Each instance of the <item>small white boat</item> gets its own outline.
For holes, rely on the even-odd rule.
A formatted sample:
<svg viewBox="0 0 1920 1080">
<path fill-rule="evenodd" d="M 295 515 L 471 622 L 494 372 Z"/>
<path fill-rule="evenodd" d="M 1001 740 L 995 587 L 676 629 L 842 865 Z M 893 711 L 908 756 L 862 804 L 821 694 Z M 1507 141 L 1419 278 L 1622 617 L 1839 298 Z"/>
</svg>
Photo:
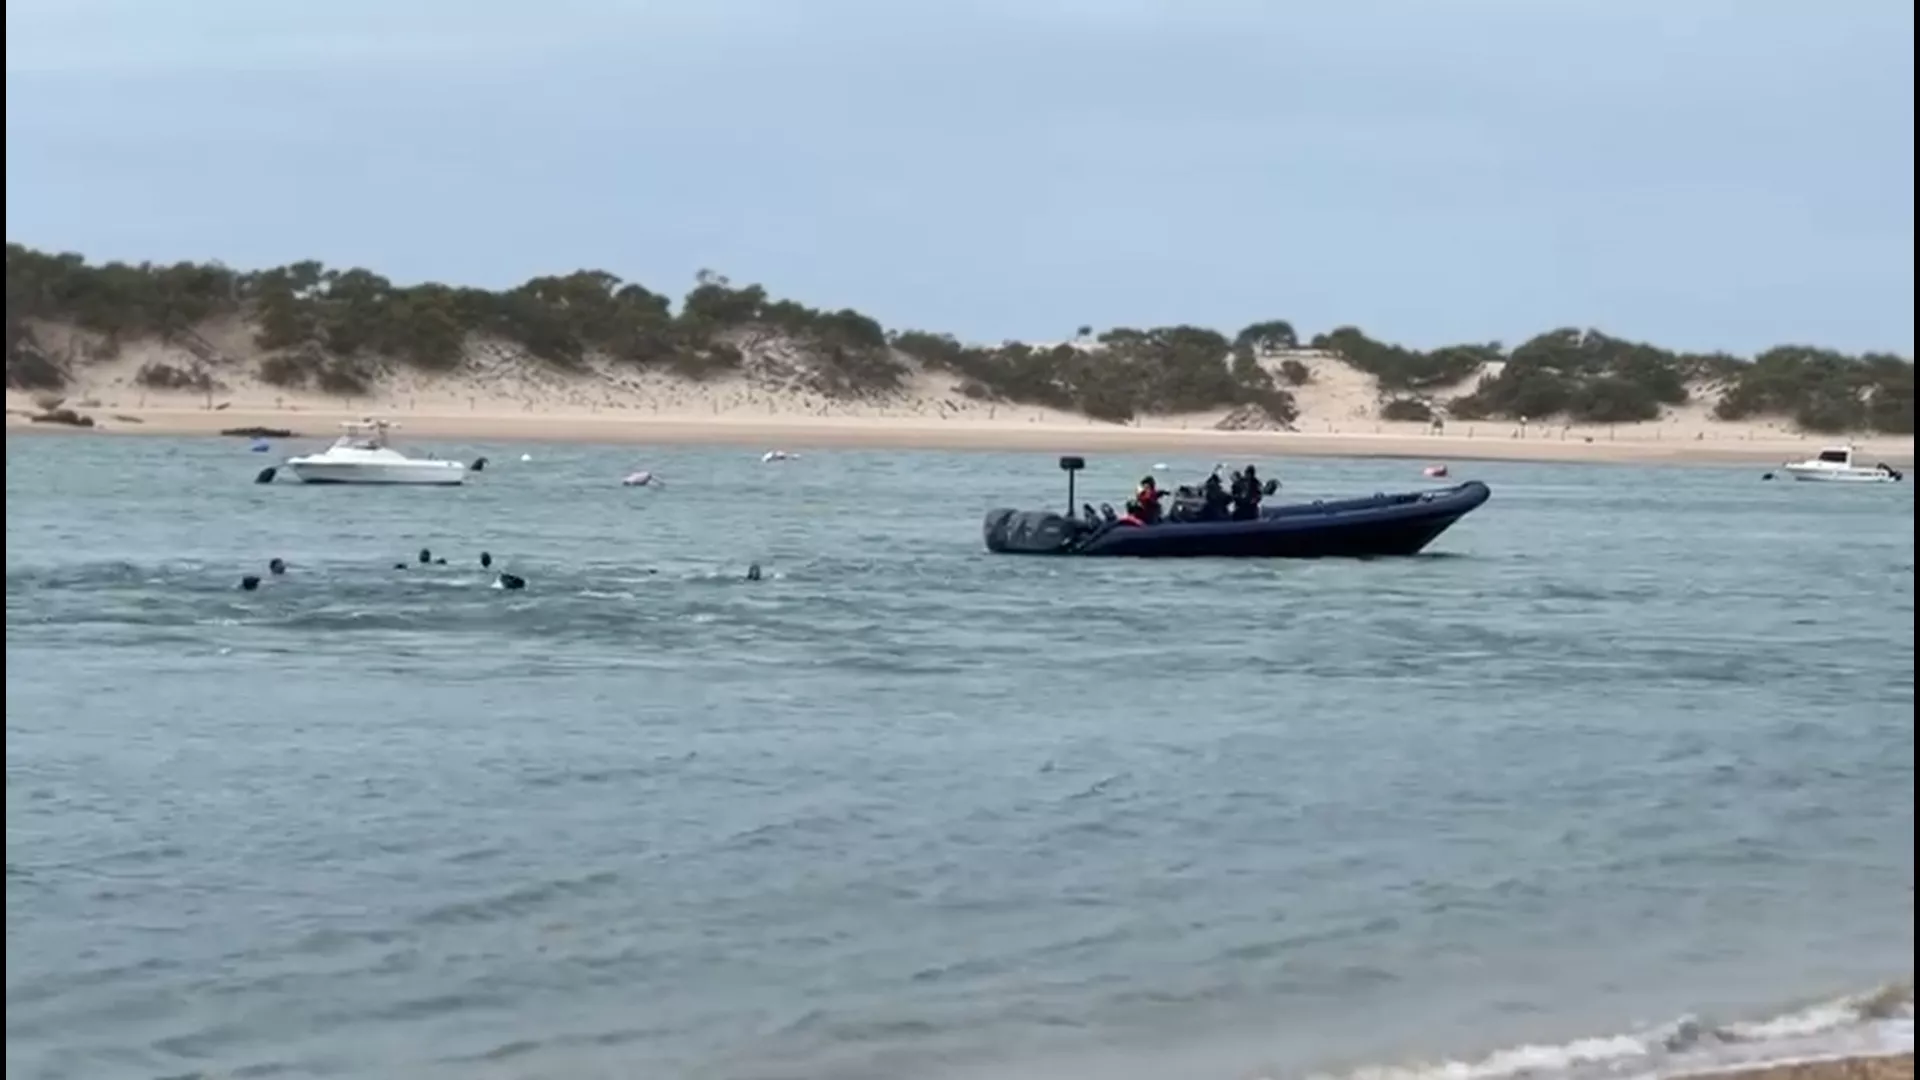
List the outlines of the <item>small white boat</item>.
<svg viewBox="0 0 1920 1080">
<path fill-rule="evenodd" d="M 445 486 L 462 484 L 468 469 L 462 462 L 427 458 L 411 458 L 389 445 L 387 435 L 396 425 L 384 420 L 368 420 L 342 423 L 345 432 L 330 447 L 319 453 L 287 459 L 285 465 L 301 482 L 308 483 L 425 485 Z"/>
<path fill-rule="evenodd" d="M 1813 457 L 1803 461 L 1784 463 L 1780 469 L 1796 481 L 1863 483 L 1890 483 L 1902 480 L 1902 473 L 1883 462 L 1870 466 L 1858 465 L 1855 460 L 1855 449 L 1852 445 L 1824 447 Z"/>
</svg>

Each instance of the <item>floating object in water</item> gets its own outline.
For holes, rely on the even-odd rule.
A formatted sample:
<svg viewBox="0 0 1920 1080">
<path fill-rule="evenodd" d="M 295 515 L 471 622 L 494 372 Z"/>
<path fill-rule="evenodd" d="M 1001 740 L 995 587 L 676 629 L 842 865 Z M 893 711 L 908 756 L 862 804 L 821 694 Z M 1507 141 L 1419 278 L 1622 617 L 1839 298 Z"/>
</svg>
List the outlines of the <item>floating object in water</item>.
<svg viewBox="0 0 1920 1080">
<path fill-rule="evenodd" d="M 276 557 L 271 559 L 268 565 L 270 573 L 277 576 L 286 574 L 287 565 L 283 559 Z"/>
<path fill-rule="evenodd" d="M 796 460 L 800 455 L 776 449 L 767 451 L 762 458 L 763 463 L 779 461 Z"/>
<path fill-rule="evenodd" d="M 500 588 L 511 591 L 522 590 L 526 585 L 526 580 L 518 575 L 502 571 L 497 577 L 496 584 Z"/>
<path fill-rule="evenodd" d="M 270 483 L 274 480 L 277 473 L 277 467 L 270 466 L 257 473 L 255 479 L 255 484 L 265 484 Z"/>
<path fill-rule="evenodd" d="M 1445 489 L 1260 508 L 1258 518 L 1247 520 L 1197 520 L 1183 516 L 1179 502 L 1167 520 L 1149 526 L 1106 510 L 1081 517 L 1050 512 L 999 508 L 987 513 L 982 529 L 987 550 L 998 553 L 1154 557 L 1359 557 L 1415 554 L 1491 496 L 1489 488 L 1478 480 Z M 1085 466 L 1081 458 L 1063 458 L 1061 464 L 1069 473 L 1069 495 L 1072 499 L 1072 473 Z"/>
<path fill-rule="evenodd" d="M 1152 469 L 1157 472 L 1163 472 L 1171 468 L 1167 463 L 1156 463 L 1152 465 Z"/>
<path fill-rule="evenodd" d="M 1761 479 L 1764 481 L 1770 481 L 1775 479 L 1775 474 L 1772 472 L 1767 472 L 1762 475 Z"/>
<path fill-rule="evenodd" d="M 644 487 L 656 483 L 656 477 L 648 470 L 638 470 L 623 478 L 622 485 L 627 486 Z"/>
<path fill-rule="evenodd" d="M 269 452 L 271 449 L 271 444 L 263 439 L 257 439 L 250 444 L 250 451 L 257 453 Z"/>
<path fill-rule="evenodd" d="M 469 467 L 469 472 L 479 472 L 484 470 L 488 463 L 488 460 L 484 455 L 475 459 Z"/>
<path fill-rule="evenodd" d="M 523 453 L 520 457 L 520 462 L 531 462 L 533 459 L 531 453 Z"/>
<path fill-rule="evenodd" d="M 258 589 L 261 583 L 261 578 L 256 575 L 245 575 L 240 580 L 239 587 L 245 591 L 254 591 Z"/>
<path fill-rule="evenodd" d="M 759 564 L 756 562 L 750 564 L 747 570 L 746 577 L 747 581 L 758 581 L 762 580 L 762 570 Z"/>
<path fill-rule="evenodd" d="M 1449 476 L 1449 468 L 1444 464 L 1437 464 L 1428 466 L 1423 469 L 1423 476 L 1435 479 L 1445 478 Z"/>
</svg>

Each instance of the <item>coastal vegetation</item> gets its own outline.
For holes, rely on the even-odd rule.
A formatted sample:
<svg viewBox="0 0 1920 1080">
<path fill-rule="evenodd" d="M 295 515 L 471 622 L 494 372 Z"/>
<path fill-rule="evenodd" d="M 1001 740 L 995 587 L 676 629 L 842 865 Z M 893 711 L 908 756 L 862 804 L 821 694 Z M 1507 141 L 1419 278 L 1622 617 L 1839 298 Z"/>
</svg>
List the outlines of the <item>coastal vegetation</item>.
<svg viewBox="0 0 1920 1080">
<path fill-rule="evenodd" d="M 310 261 L 258 271 L 238 271 L 217 263 L 90 263 L 78 254 L 44 252 L 8 243 L 6 319 L 7 385 L 21 391 L 58 391 L 70 383 L 77 365 L 110 359 L 127 343 L 155 338 L 182 347 L 194 364 L 143 366 L 136 380 L 151 388 L 214 393 L 239 364 L 268 384 L 347 397 L 372 393 L 393 369 L 448 373 L 461 369 L 476 342 L 503 342 L 559 372 L 587 372 L 597 363 L 705 380 L 776 370 L 789 384 L 833 398 L 874 399 L 897 393 L 918 370 L 950 374 L 959 393 L 978 400 L 1045 406 L 1117 423 L 1148 414 L 1252 409 L 1277 426 L 1298 418 L 1292 390 L 1316 381 L 1318 365 L 1339 361 L 1373 377 L 1383 420 L 1430 422 L 1452 419 L 1617 424 L 1656 419 L 1664 409 L 1703 400 L 1723 419 L 1776 418 L 1815 432 L 1913 433 L 1913 363 L 1908 358 L 1788 345 L 1752 358 L 1679 352 L 1577 328 L 1552 329 L 1513 347 L 1469 343 L 1424 350 L 1378 341 L 1352 326 L 1302 339 L 1288 320 L 1262 320 L 1231 336 L 1193 325 L 1078 331 L 1073 340 L 1054 344 L 966 344 L 947 334 L 888 329 L 859 311 L 814 309 L 704 270 L 680 302 L 597 269 L 537 278 L 501 292 L 433 283 L 399 285 L 365 268 L 337 269 Z M 252 357 L 227 356 L 211 344 L 205 331 L 222 320 L 249 328 Z M 84 331 L 86 348 L 55 350 L 41 336 L 49 325 Z"/>
</svg>

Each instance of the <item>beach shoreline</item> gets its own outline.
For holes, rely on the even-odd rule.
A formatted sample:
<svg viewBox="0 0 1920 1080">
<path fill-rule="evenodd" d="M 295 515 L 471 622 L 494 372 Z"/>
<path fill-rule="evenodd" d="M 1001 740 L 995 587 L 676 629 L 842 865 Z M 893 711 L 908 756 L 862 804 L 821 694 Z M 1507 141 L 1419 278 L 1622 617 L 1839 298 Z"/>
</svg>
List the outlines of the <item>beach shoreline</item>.
<svg viewBox="0 0 1920 1080">
<path fill-rule="evenodd" d="M 1913 1080 L 1915 1073 L 1914 1054 L 1910 1051 L 1893 1053 L 1855 1056 L 1754 1066 L 1740 1066 L 1725 1070 L 1676 1074 L 1668 1080 L 1697 1077 L 1715 1080 Z"/>
<path fill-rule="evenodd" d="M 652 415 L 630 411 L 418 412 L 370 406 L 362 409 L 182 408 L 86 409 L 97 425 L 90 428 L 31 422 L 23 409 L 8 409 L 8 435 L 216 436 L 225 430 L 249 428 L 284 429 L 301 441 L 330 441 L 343 422 L 375 415 L 397 423 L 396 441 L 557 442 L 623 445 L 713 445 L 806 450 L 839 448 L 1059 452 L 1192 451 L 1244 452 L 1255 456 L 1379 458 L 1433 461 L 1505 461 L 1546 463 L 1744 465 L 1775 464 L 1808 456 L 1821 445 L 1846 439 L 1815 436 L 1733 437 L 1670 437 L 1657 423 L 1590 432 L 1557 427 L 1523 430 L 1512 424 L 1457 425 L 1442 433 L 1391 430 L 1405 425 L 1376 424 L 1373 431 L 1237 431 L 1142 424 L 945 420 L 899 417 L 737 416 Z M 1859 444 L 1864 458 L 1910 469 L 1914 460 L 1913 439 L 1875 438 Z"/>
</svg>

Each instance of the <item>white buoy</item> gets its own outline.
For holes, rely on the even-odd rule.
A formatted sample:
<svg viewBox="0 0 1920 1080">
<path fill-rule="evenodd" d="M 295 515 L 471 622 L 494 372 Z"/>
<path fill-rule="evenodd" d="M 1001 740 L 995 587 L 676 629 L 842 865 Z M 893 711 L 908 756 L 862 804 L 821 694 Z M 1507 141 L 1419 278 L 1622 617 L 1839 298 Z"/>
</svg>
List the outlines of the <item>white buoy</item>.
<svg viewBox="0 0 1920 1080">
<path fill-rule="evenodd" d="M 656 483 L 656 479 L 650 471 L 644 470 L 638 470 L 623 478 L 622 482 L 623 486 L 648 486 Z"/>
<path fill-rule="evenodd" d="M 531 462 L 533 459 L 531 453 L 523 453 L 520 458 L 520 462 Z"/>
</svg>

